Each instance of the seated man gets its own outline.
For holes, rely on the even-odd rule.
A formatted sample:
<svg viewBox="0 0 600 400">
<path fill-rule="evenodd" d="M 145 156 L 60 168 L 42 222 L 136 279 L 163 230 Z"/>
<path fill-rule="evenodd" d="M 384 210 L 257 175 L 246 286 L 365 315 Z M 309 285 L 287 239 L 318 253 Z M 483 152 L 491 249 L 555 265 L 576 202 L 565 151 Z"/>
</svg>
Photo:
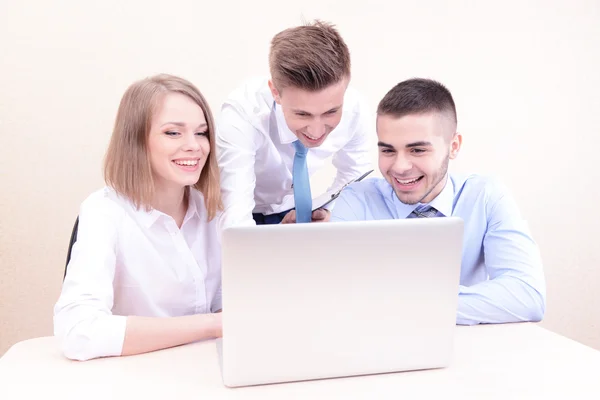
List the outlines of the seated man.
<svg viewBox="0 0 600 400">
<path fill-rule="evenodd" d="M 341 193 L 332 214 L 332 221 L 347 221 L 456 216 L 464 220 L 464 234 L 457 317 L 457 324 L 500 323 L 542 320 L 545 309 L 545 281 L 539 252 L 513 199 L 504 187 L 489 178 L 478 175 L 459 176 L 448 173 L 449 160 L 457 157 L 463 139 L 457 131 L 457 120 L 455 106 L 451 93 L 440 83 L 424 79 L 412 79 L 400 83 L 390 90 L 377 106 L 377 130 L 379 153 L 379 168 L 385 179 L 375 178 L 352 184 Z M 403 262 L 400 254 L 397 262 Z"/>
</svg>

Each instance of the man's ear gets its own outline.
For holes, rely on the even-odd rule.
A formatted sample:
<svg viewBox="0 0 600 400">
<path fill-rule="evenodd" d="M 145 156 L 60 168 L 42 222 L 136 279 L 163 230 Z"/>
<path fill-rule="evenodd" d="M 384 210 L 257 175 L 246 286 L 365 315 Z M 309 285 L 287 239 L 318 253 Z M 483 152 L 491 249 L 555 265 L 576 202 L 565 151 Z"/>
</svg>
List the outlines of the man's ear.
<svg viewBox="0 0 600 400">
<path fill-rule="evenodd" d="M 456 132 L 451 140 L 450 147 L 450 153 L 449 155 L 450 159 L 455 159 L 458 155 L 459 152 L 462 145 L 462 135 L 458 132 Z"/>
<path fill-rule="evenodd" d="M 271 79 L 269 79 L 268 84 L 269 87 L 271 92 L 274 99 L 277 104 L 280 104 L 281 100 L 281 97 L 279 92 L 273 83 Z"/>
</svg>

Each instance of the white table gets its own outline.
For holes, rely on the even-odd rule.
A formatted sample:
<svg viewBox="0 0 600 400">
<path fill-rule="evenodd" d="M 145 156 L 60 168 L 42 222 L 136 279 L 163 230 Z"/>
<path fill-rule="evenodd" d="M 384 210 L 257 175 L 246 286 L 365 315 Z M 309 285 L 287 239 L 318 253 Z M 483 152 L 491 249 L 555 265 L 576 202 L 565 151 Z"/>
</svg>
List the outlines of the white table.
<svg viewBox="0 0 600 400">
<path fill-rule="evenodd" d="M 457 327 L 455 343 L 455 356 L 452 366 L 442 369 L 281 384 L 230 389 L 223 386 L 214 340 L 136 356 L 100 359 L 83 362 L 70 361 L 61 356 L 55 338 L 49 337 L 28 340 L 15 344 L 0 360 L 0 399 L 7 400 L 26 398 L 44 399 L 58 395 L 60 400 L 75 399 L 258 399 L 389 399 L 446 398 L 469 399 L 600 399 L 600 352 L 532 324 L 509 324 L 471 327 Z"/>
</svg>

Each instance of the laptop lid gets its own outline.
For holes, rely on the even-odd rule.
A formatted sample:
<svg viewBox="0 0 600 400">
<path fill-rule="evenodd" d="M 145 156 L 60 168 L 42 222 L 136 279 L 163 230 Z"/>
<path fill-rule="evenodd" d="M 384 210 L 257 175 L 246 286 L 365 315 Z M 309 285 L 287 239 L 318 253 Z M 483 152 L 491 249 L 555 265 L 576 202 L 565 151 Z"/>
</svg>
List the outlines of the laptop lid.
<svg viewBox="0 0 600 400">
<path fill-rule="evenodd" d="M 223 336 L 222 343 L 222 368 L 224 384 L 230 387 L 445 367 L 451 360 L 458 297 L 463 233 L 463 220 L 453 217 L 443 218 L 250 226 L 228 228 L 222 234 Z"/>
</svg>

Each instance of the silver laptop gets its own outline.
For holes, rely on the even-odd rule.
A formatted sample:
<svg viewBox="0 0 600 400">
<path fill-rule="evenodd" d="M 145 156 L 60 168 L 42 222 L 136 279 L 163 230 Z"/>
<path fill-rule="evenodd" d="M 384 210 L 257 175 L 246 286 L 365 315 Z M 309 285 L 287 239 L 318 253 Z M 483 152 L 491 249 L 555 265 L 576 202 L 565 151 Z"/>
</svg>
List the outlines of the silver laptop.
<svg viewBox="0 0 600 400">
<path fill-rule="evenodd" d="M 463 232 L 463 221 L 457 217 L 375 221 L 272 225 L 227 228 L 222 234 L 223 339 L 217 342 L 224 385 L 232 387 L 447 367 L 451 362 L 458 296 Z"/>
</svg>

